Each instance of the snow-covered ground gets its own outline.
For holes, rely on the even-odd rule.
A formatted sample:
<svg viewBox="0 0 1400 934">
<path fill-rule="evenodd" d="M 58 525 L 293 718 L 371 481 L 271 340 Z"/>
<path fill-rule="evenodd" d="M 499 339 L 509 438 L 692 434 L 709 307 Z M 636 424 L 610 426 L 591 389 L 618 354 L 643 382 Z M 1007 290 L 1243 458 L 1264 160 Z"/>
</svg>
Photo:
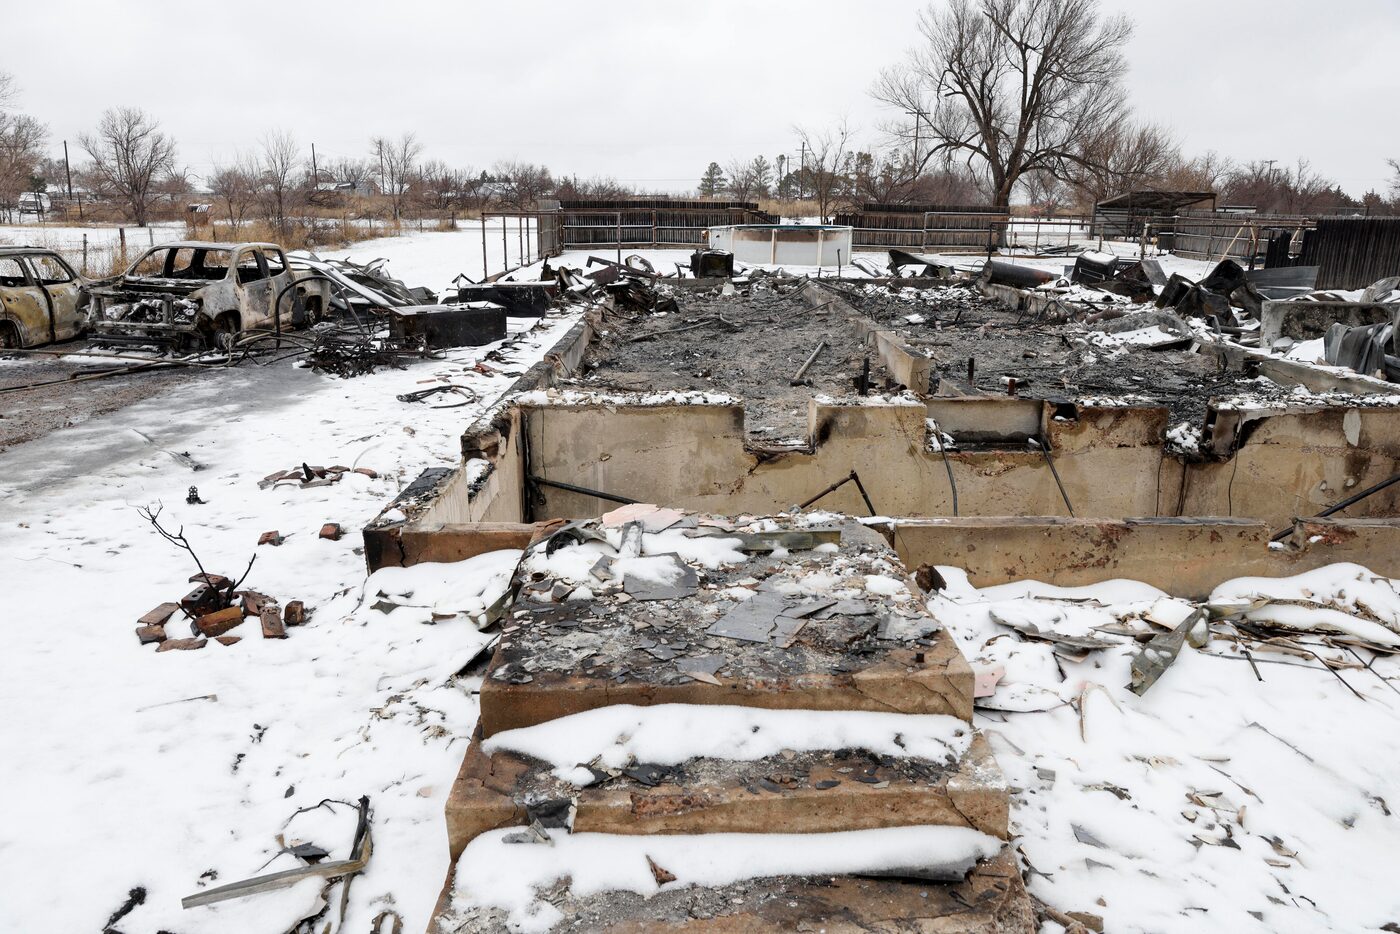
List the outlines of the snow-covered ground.
<svg viewBox="0 0 1400 934">
<path fill-rule="evenodd" d="M 487 641 L 469 620 L 416 604 L 375 609 L 377 586 L 367 593 L 357 530 L 425 467 L 456 463 L 461 430 L 574 322 L 573 316 L 517 320 L 489 375 L 471 369 L 495 347 L 448 350 L 446 357 L 347 381 L 282 364 L 237 368 L 1 453 L 0 614 L 9 629 L 9 647 L 0 658 L 0 789 L 0 870 L 6 931 L 99 931 L 133 889 L 144 889 L 144 901 L 116 926 L 125 931 L 285 931 L 319 897 L 320 883 L 183 912 L 182 895 L 301 863 L 279 847 L 310 841 L 344 858 L 354 833 L 355 813 L 340 803 L 292 816 L 327 799 L 372 799 L 374 857 L 352 887 L 349 922 L 362 931 L 385 908 L 401 913 L 408 931 L 423 929 L 448 868 L 443 803 L 477 713 L 470 682 L 452 677 Z M 192 561 L 158 536 L 135 510 L 159 502 L 168 527 L 182 527 L 208 570 L 237 577 L 256 553 L 246 586 L 281 600 L 303 599 L 313 615 L 286 640 L 263 640 L 255 620 L 233 629 L 240 643 L 158 654 L 133 635 L 138 616 L 191 590 Z M 445 284 L 481 239 L 466 232 L 412 234 L 350 249 L 357 260 L 387 256 L 394 274 Z M 263 476 L 303 463 L 370 467 L 378 478 L 351 473 L 332 486 L 258 488 Z M 439 410 L 394 398 L 440 380 L 467 387 L 481 397 L 472 407 Z M 483 556 L 458 579 L 498 583 L 501 559 Z M 338 542 L 317 537 L 325 522 L 340 522 L 348 533 Z M 479 609 L 480 597 L 459 586 L 452 605 Z M 260 533 L 275 529 L 288 538 L 280 547 L 256 546 Z M 207 504 L 185 504 L 192 484 Z M 193 471 L 173 454 L 189 455 L 201 468 Z"/>
<path fill-rule="evenodd" d="M 1229 641 L 1230 623 L 1213 623 L 1214 636 L 1203 649 L 1188 647 L 1143 697 L 1126 690 L 1136 644 L 1113 632 L 1122 625 L 1145 631 L 1147 613 L 1172 626 L 1190 607 L 1145 584 L 1120 580 L 1083 588 L 1056 588 L 1025 581 L 976 591 L 956 568 L 941 568 L 950 589 L 930 600 L 930 609 L 954 634 L 985 687 L 974 722 L 988 737 L 1013 789 L 1012 826 L 1031 892 L 1061 910 L 1097 913 L 1111 932 L 1250 932 L 1375 931 L 1400 917 L 1400 895 L 1393 882 L 1396 852 L 1400 852 L 1399 771 L 1400 666 L 1394 656 L 1377 658 L 1322 645 L 1316 634 L 1300 633 L 1294 646 L 1252 647 L 1248 657 Z M 1264 594 L 1276 600 L 1247 612 L 1248 620 L 1352 630 L 1376 642 L 1400 642 L 1400 582 L 1377 577 L 1354 565 L 1338 565 L 1292 579 L 1246 579 L 1218 588 L 1211 601 L 1220 604 Z M 1054 638 L 1105 642 L 1098 650 L 1022 639 L 1016 630 L 1038 629 Z"/>
</svg>

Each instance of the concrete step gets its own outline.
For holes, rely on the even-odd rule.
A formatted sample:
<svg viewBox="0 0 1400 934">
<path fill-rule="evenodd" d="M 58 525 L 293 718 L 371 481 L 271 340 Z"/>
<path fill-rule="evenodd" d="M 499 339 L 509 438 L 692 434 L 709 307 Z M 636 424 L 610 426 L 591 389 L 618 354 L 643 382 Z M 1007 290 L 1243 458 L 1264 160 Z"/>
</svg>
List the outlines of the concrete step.
<svg viewBox="0 0 1400 934">
<path fill-rule="evenodd" d="M 503 637 L 480 693 L 480 722 L 486 736 L 613 704 L 727 704 L 775 709 L 850 710 L 951 715 L 969 721 L 972 715 L 973 673 L 946 630 L 933 633 L 917 648 L 890 645 L 872 657 L 828 656 L 823 653 L 793 653 L 801 669 L 789 672 L 785 658 L 747 667 L 739 677 L 716 673 L 717 685 L 697 680 L 666 682 L 658 679 L 664 670 L 649 661 L 621 659 L 621 663 L 637 665 L 621 674 L 618 665 L 604 661 L 589 670 L 580 658 L 572 671 L 535 671 L 527 683 L 512 683 L 492 675 L 508 672 L 533 656 L 530 644 L 548 641 L 525 628 Z"/>
<path fill-rule="evenodd" d="M 923 759 L 879 756 L 860 750 L 798 753 L 749 761 L 698 759 L 657 771 L 641 767 L 580 789 L 552 775 L 549 764 L 507 751 L 484 753 L 479 735 L 470 746 L 445 806 L 448 835 L 453 860 L 480 832 L 528 824 L 532 816 L 542 814 L 546 826 L 573 801 L 573 831 L 617 834 L 700 833 L 815 833 L 916 825 L 967 826 L 1004 839 L 1008 833 L 1008 790 L 985 738 L 976 735 L 961 760 L 946 766 Z"/>
<path fill-rule="evenodd" d="M 753 880 L 714 888 L 692 887 L 662 890 L 648 898 L 629 892 L 606 892 L 579 899 L 566 890 L 554 903 L 566 919 L 553 930 L 594 934 L 636 934 L 685 931 L 689 934 L 776 934 L 780 932 L 822 932 L 826 934 L 1032 934 L 1036 929 L 1035 913 L 1010 849 L 977 865 L 964 881 L 952 883 L 846 876 L 811 878 L 783 877 Z M 450 879 L 429 927 L 429 934 L 480 934 L 505 930 L 500 914 L 485 911 L 453 912 Z"/>
</svg>

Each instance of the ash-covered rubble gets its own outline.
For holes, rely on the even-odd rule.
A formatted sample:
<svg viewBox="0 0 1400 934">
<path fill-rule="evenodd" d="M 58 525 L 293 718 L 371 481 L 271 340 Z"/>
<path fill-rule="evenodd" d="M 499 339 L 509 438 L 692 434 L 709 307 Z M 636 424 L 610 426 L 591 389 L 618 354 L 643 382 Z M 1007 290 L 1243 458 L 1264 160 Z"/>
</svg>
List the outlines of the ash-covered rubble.
<svg viewBox="0 0 1400 934">
<path fill-rule="evenodd" d="M 1016 311 L 967 284 L 920 288 L 870 284 L 862 287 L 842 286 L 841 291 L 861 313 L 897 331 L 904 344 L 933 358 L 938 379 L 934 395 L 952 397 L 971 395 L 1018 395 L 1030 398 L 1099 404 L 1161 405 L 1169 408 L 1173 422 L 1203 423 L 1210 400 L 1225 397 L 1281 401 L 1290 397 L 1291 389 L 1244 372 L 1225 369 L 1220 359 L 1197 352 L 1196 346 L 1203 338 L 1147 305 L 1133 304 L 1108 292 L 1074 312 L 1069 304 L 1048 312 Z"/>
<path fill-rule="evenodd" d="M 633 392 L 676 391 L 724 391 L 743 399 L 748 434 L 763 441 L 784 442 L 806 437 L 808 402 L 814 395 L 845 396 L 857 393 L 856 380 L 870 358 L 869 386 L 882 387 L 889 376 L 846 312 L 830 307 L 811 308 L 799 294 L 803 281 L 757 276 L 738 283 L 697 292 L 673 291 L 676 309 L 668 314 L 619 309 L 605 314 L 599 338 L 590 346 L 578 379 L 560 382 L 563 388 Z M 820 344 L 821 349 L 805 370 L 801 368 Z"/>
<path fill-rule="evenodd" d="M 519 598 L 506 619 L 491 679 L 516 685 L 580 672 L 593 680 L 673 685 L 697 681 L 785 678 L 856 671 L 907 645 L 934 647 L 935 622 L 925 614 L 883 538 L 851 519 L 819 526 L 803 515 L 731 519 L 625 506 L 596 520 L 569 524 L 527 554 L 518 571 Z"/>
</svg>

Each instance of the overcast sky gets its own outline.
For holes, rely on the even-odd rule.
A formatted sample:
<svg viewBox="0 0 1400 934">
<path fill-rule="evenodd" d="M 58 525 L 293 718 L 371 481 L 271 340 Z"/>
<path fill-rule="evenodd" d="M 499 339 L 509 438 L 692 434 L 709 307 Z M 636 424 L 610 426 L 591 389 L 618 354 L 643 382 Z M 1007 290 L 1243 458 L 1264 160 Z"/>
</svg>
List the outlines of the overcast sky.
<svg viewBox="0 0 1400 934">
<path fill-rule="evenodd" d="M 20 108 L 49 124 L 55 152 L 94 125 L 105 107 L 132 104 L 153 113 L 178 140 L 180 160 L 200 176 L 238 149 L 253 149 L 267 129 L 286 128 L 324 160 L 367 156 L 369 136 L 414 131 L 431 157 L 481 169 L 502 158 L 543 162 L 557 173 L 609 176 L 650 189 L 689 190 L 710 160 L 796 152 L 795 124 L 817 127 L 844 118 L 871 133 L 884 114 L 866 94 L 876 74 L 915 41 L 916 0 L 646 0 L 642 2 L 361 2 L 112 3 L 50 0 L 6 9 L 6 48 L 0 67 L 14 74 L 21 89 Z M 1400 4 L 1392 0 L 1103 0 L 1104 9 L 1127 11 L 1136 21 L 1129 86 L 1140 116 L 1171 126 L 1188 154 L 1214 149 L 1237 160 L 1304 158 L 1355 196 L 1388 183 L 1387 156 L 1400 157 L 1400 130 L 1395 121 L 1400 75 L 1393 61 L 1400 36 Z"/>
</svg>

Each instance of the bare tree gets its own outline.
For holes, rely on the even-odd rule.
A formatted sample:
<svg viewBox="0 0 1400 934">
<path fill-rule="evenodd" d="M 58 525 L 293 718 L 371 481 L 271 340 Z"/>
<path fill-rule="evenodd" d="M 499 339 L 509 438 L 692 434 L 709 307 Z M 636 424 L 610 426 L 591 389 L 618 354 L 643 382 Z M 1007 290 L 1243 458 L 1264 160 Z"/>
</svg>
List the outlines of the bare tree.
<svg viewBox="0 0 1400 934">
<path fill-rule="evenodd" d="M 43 158 L 43 146 L 48 134 L 45 125 L 28 115 L 12 113 L 7 109 L 13 102 L 17 93 L 12 76 L 0 71 L 0 215 L 8 216 L 17 206 L 21 195 L 30 185 L 31 178 L 36 175 Z"/>
<path fill-rule="evenodd" d="M 335 182 L 346 184 L 358 191 L 371 182 L 378 168 L 368 160 L 350 159 L 343 159 L 326 167 L 325 171 Z"/>
<path fill-rule="evenodd" d="M 431 160 L 423 163 L 418 173 L 422 193 L 427 206 L 432 209 L 442 211 L 455 210 L 460 207 L 463 196 L 464 173 L 438 160 Z"/>
<path fill-rule="evenodd" d="M 727 175 L 726 190 L 734 200 L 748 202 L 755 196 L 757 180 L 750 162 L 740 159 L 732 159 L 726 169 Z"/>
<path fill-rule="evenodd" d="M 259 189 L 259 171 L 256 161 L 248 154 L 237 154 L 233 163 L 226 166 L 216 166 L 209 183 L 211 193 L 222 208 L 234 232 L 240 229 L 249 211 L 256 202 Z"/>
<path fill-rule="evenodd" d="M 258 193 L 265 218 L 277 227 L 279 234 L 286 236 L 289 211 L 294 203 L 297 192 L 296 174 L 300 164 L 299 147 L 293 135 L 286 130 L 276 130 L 265 134 L 261 142 L 261 153 L 258 165 Z"/>
<path fill-rule="evenodd" d="M 1177 144 L 1165 130 L 1153 124 L 1134 124 L 1125 120 L 1102 133 L 1081 150 L 1079 159 L 1066 161 L 1058 175 L 1077 192 L 1081 206 L 1088 212 L 1100 200 L 1135 186 L 1161 185 L 1181 160 Z"/>
<path fill-rule="evenodd" d="M 390 197 L 393 217 L 396 222 L 400 220 L 404 201 L 414 180 L 416 163 L 422 149 L 413 133 L 405 133 L 396 141 L 383 137 L 372 138 L 372 152 L 379 162 L 381 179 L 381 190 Z"/>
<path fill-rule="evenodd" d="M 611 177 L 595 176 L 585 179 L 574 176 L 557 181 L 553 194 L 558 198 L 575 199 L 616 199 L 626 197 L 634 193 L 633 189 Z"/>
<path fill-rule="evenodd" d="M 1204 154 L 1188 160 L 1180 160 L 1165 174 L 1164 185 L 1168 190 L 1209 192 L 1217 192 L 1222 186 L 1229 175 L 1234 172 L 1235 167 L 1230 159 L 1211 149 Z"/>
<path fill-rule="evenodd" d="M 1070 166 L 1090 165 L 1101 140 L 1128 112 L 1121 81 L 1127 67 L 1121 50 L 1133 30 L 1125 16 L 1100 17 L 1096 0 L 949 0 L 945 10 L 930 6 L 919 17 L 924 44 L 911 51 L 908 62 L 883 72 L 871 94 L 896 110 L 916 113 L 915 122 L 904 117 L 885 128 L 894 136 L 912 145 L 917 126 L 921 141 L 918 164 L 950 151 L 984 176 L 987 192 L 996 203 L 1006 204 L 1024 174 L 1038 169 L 1064 177 Z"/>
<path fill-rule="evenodd" d="M 152 188 L 156 180 L 173 169 L 176 147 L 173 138 L 160 131 L 158 122 L 138 108 L 120 107 L 105 111 L 94 134 L 81 134 L 79 140 L 91 159 L 89 172 L 96 183 L 125 204 L 132 219 L 139 227 L 147 225 Z"/>
<path fill-rule="evenodd" d="M 1342 207 L 1360 208 L 1360 203 L 1347 195 L 1332 181 L 1314 170 L 1306 159 L 1299 159 L 1294 167 L 1276 168 L 1272 162 L 1253 161 L 1237 167 L 1224 181 L 1222 195 L 1230 203 L 1247 204 L 1257 207 L 1261 213 L 1304 214 Z"/>
<path fill-rule="evenodd" d="M 801 127 L 795 129 L 800 139 L 806 146 L 807 154 L 805 166 L 801 169 L 803 189 L 815 201 L 823 223 L 827 223 L 838 206 L 848 204 L 853 192 L 851 182 L 854 166 L 854 155 L 850 148 L 851 132 L 847 124 L 843 121 L 832 129 L 813 133 Z"/>
<path fill-rule="evenodd" d="M 499 187 L 502 201 L 509 206 L 522 210 L 530 209 L 536 201 L 554 191 L 556 186 L 549 169 L 543 165 L 511 161 L 497 163 L 493 168 L 492 172 Z"/>
</svg>

